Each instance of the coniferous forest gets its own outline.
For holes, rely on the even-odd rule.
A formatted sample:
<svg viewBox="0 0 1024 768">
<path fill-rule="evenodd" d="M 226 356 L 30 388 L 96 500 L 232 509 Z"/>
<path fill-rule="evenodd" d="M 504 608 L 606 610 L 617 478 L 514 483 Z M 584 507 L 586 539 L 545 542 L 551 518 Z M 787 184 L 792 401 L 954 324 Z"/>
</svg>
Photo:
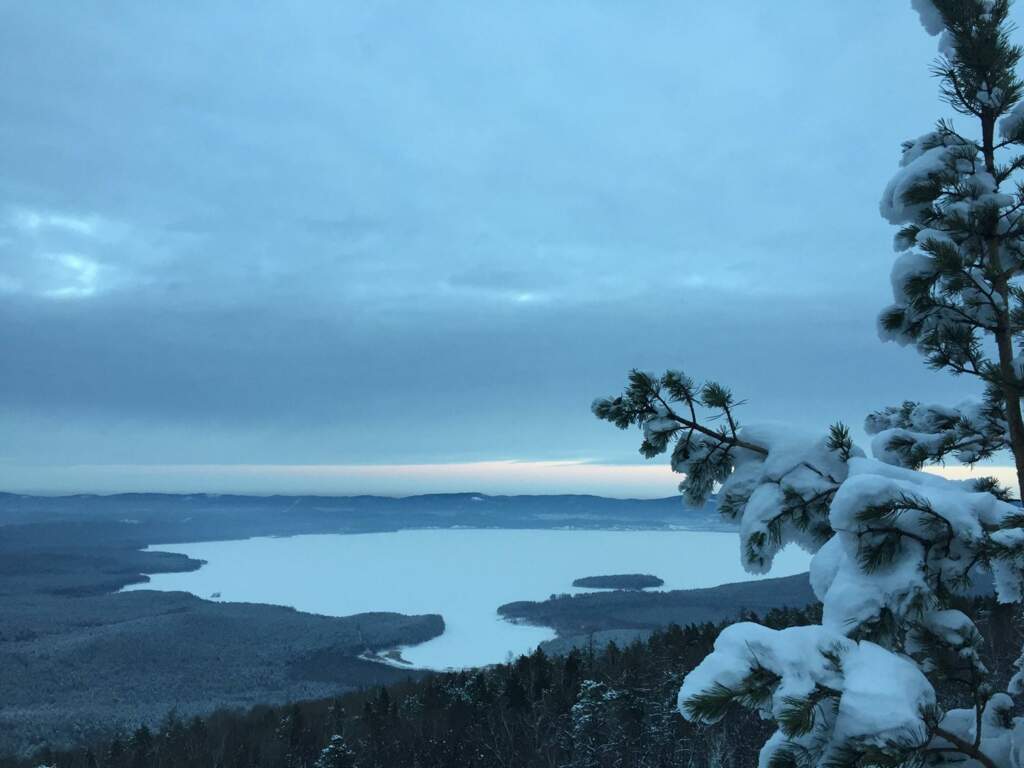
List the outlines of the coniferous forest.
<svg viewBox="0 0 1024 768">
<path fill-rule="evenodd" d="M 143 727 L 69 751 L 42 751 L 29 759 L 0 761 L 0 768 L 172 768 L 281 766 L 287 768 L 440 768 L 444 766 L 527 768 L 588 768 L 685 766 L 723 768 L 757 765 L 757 755 L 771 730 L 771 724 L 740 708 L 733 708 L 714 726 L 693 725 L 680 717 L 677 706 L 678 681 L 710 652 L 722 625 L 672 626 L 628 647 L 579 648 L 564 656 L 548 656 L 541 650 L 501 665 L 462 672 L 438 673 L 396 685 L 368 689 L 337 698 L 278 707 L 262 706 L 246 711 L 222 711 L 184 721 L 171 712 L 157 728 Z M 1020 626 L 1010 612 L 1000 610 L 990 598 L 977 598 L 963 606 L 982 628 L 992 627 L 984 659 L 998 678 L 1008 678 L 1019 650 Z M 820 620 L 819 606 L 802 609 L 776 609 L 763 616 L 745 616 L 773 628 L 810 625 Z M 949 706 L 959 703 L 963 693 L 952 686 L 939 695 Z"/>
</svg>

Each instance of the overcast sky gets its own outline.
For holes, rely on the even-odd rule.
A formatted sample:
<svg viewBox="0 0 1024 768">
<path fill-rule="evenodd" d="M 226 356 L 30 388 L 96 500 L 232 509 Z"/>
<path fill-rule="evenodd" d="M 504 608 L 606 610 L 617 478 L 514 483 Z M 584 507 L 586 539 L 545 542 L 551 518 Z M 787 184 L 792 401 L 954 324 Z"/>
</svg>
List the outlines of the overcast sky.
<svg viewBox="0 0 1024 768">
<path fill-rule="evenodd" d="M 25 491 L 150 489 L 408 493 L 420 490 L 672 492 L 668 472 L 603 466 L 640 463 L 638 437 L 594 420 L 590 400 L 620 389 L 628 369 L 680 367 L 698 378 L 720 378 L 749 402 L 741 416 L 821 430 L 838 418 L 859 426 L 868 410 L 909 398 L 951 402 L 974 393 L 973 384 L 926 371 L 914 352 L 877 341 L 874 315 L 888 301 L 892 230 L 878 215 L 880 193 L 899 160 L 899 145 L 948 113 L 927 70 L 937 50 L 906 2 L 793 0 L 780 3 L 577 0 L 318 3 L 0 3 L 0 447 L 0 487 Z"/>
</svg>

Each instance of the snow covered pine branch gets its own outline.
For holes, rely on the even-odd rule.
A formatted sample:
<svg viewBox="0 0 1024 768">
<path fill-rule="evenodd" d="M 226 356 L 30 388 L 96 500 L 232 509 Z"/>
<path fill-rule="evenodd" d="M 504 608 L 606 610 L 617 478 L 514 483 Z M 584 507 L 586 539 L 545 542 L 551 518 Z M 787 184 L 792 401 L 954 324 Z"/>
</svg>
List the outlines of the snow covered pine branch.
<svg viewBox="0 0 1024 768">
<path fill-rule="evenodd" d="M 679 694 L 679 710 L 687 719 L 714 724 L 733 705 L 753 709 L 779 726 L 761 751 L 761 766 L 955 765 L 1024 768 L 1024 718 L 1014 716 L 1014 696 L 1024 692 L 1024 673 L 1020 669 L 1001 692 L 982 659 L 982 638 L 962 599 L 979 580 L 991 580 L 1001 604 L 1020 604 L 1024 579 L 1024 512 L 994 480 L 952 481 L 919 471 L 923 464 L 952 458 L 969 463 L 1009 450 L 1024 488 L 1024 430 L 1020 405 L 1024 367 L 1016 353 L 1024 326 L 1024 291 L 1019 284 L 1024 265 L 1024 194 L 1017 178 L 1024 160 L 1013 152 L 1024 143 L 1024 90 L 1014 71 L 1022 51 L 1009 43 L 1006 0 L 913 0 L 928 33 L 941 36 L 936 67 L 944 98 L 974 131 L 946 122 L 904 147 L 900 170 L 884 192 L 880 212 L 900 228 L 892 277 L 894 301 L 879 317 L 882 337 L 917 347 L 931 367 L 977 378 L 983 395 L 954 407 L 908 402 L 870 414 L 866 422 L 875 458 L 867 458 L 841 424 L 819 436 L 802 436 L 785 427 L 740 425 L 731 392 L 716 382 L 700 385 L 676 370 L 659 377 L 633 370 L 623 395 L 594 401 L 593 412 L 620 427 L 642 429 L 641 453 L 649 458 L 668 452 L 688 502 L 702 504 L 717 486 L 719 511 L 739 525 L 741 561 L 749 572 L 766 573 L 781 547 L 794 543 L 813 553 L 810 582 L 823 607 L 821 625 L 776 629 L 738 622 L 722 631 L 711 654 L 686 676 Z M 936 687 L 957 691 L 955 704 L 937 700 Z"/>
</svg>

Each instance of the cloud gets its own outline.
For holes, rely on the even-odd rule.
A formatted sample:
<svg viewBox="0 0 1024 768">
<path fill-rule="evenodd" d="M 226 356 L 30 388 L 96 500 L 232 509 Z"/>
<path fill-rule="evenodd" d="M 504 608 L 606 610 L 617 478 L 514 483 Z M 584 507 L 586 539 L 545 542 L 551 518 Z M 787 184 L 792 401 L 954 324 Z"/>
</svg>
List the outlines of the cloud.
<svg viewBox="0 0 1024 768">
<path fill-rule="evenodd" d="M 728 381 L 750 401 L 750 417 L 788 419 L 811 429 L 911 396 L 939 400 L 963 397 L 963 384 L 925 372 L 913 355 L 875 342 L 872 316 L 887 300 L 891 231 L 876 215 L 877 196 L 897 160 L 900 141 L 930 126 L 942 112 L 927 68 L 934 49 L 909 10 L 884 0 L 853 4 L 622 4 L 594 0 L 461 3 L 311 3 L 296 13 L 262 2 L 240 15 L 225 5 L 76 5 L 57 16 L 34 3 L 11 6 L 0 29 L 0 162 L 0 352 L 9 363 L 0 382 L 0 423 L 8 465 L 122 464 L 449 463 L 516 455 L 543 460 L 582 455 L 636 462 L 635 439 L 595 423 L 586 409 L 592 397 L 619 388 L 627 369 L 677 367 Z M 890 375 L 865 379 L 862 371 L 885 367 Z"/>
<path fill-rule="evenodd" d="M 12 212 L 11 217 L 13 225 L 20 230 L 34 233 L 47 230 L 65 231 L 88 237 L 94 235 L 99 227 L 99 223 L 97 217 L 85 217 L 58 213 L 15 208 Z"/>
<path fill-rule="evenodd" d="M 42 295 L 55 298 L 80 298 L 94 295 L 97 289 L 100 270 L 100 265 L 88 258 L 74 253 L 45 254 L 48 260 L 58 268 L 59 275 L 54 282 L 54 286 L 46 289 Z"/>
<path fill-rule="evenodd" d="M 20 294 L 41 299 L 84 299 L 115 288 L 124 274 L 124 269 L 110 253 L 132 239 L 127 227 L 97 215 L 10 206 L 5 216 L 0 217 L 0 294 Z M 138 248 L 139 244 L 133 241 L 130 247 Z M 109 264 L 103 261 L 104 256 L 110 259 Z"/>
</svg>

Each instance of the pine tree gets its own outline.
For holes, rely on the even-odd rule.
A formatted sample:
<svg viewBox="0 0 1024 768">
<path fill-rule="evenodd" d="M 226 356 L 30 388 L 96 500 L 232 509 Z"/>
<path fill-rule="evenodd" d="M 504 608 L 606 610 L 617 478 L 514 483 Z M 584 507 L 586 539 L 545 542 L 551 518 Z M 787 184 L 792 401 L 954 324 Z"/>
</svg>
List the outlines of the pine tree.
<svg viewBox="0 0 1024 768">
<path fill-rule="evenodd" d="M 618 715 L 619 692 L 606 684 L 592 680 L 587 680 L 582 683 L 578 699 L 571 709 L 571 759 L 567 764 L 567 768 L 598 768 L 611 763 L 616 752 L 621 749 L 621 719 Z"/>
<path fill-rule="evenodd" d="M 964 118 L 965 127 L 943 118 L 932 131 L 904 144 L 900 170 L 885 189 L 880 212 L 890 223 L 901 226 L 893 244 L 900 254 L 892 273 L 894 301 L 879 317 L 882 338 L 916 346 L 931 367 L 980 380 L 985 396 L 950 408 L 909 402 L 882 410 L 869 418 L 869 431 L 876 432 L 875 453 L 887 452 L 898 463 L 913 467 L 951 455 L 969 464 L 1008 448 L 1014 457 L 1019 487 L 1024 488 L 1024 426 L 1020 403 L 1024 380 L 1018 355 L 1024 329 L 1024 293 L 1019 282 L 1024 269 L 1024 200 L 1019 183 L 1019 172 L 1024 166 L 1024 104 L 1020 101 L 1024 88 L 1015 71 L 1023 50 L 1009 41 L 1008 0 L 919 0 L 915 4 L 929 33 L 940 35 L 940 57 L 934 65 L 945 101 Z"/>
<path fill-rule="evenodd" d="M 880 213 L 901 228 L 894 242 L 899 255 L 892 271 L 894 302 L 880 314 L 881 337 L 916 346 L 931 367 L 978 379 L 983 396 L 952 407 L 907 402 L 868 416 L 874 459 L 867 459 L 841 423 L 822 436 L 801 437 L 791 430 L 739 424 L 735 396 L 718 382 L 699 384 L 677 370 L 658 377 L 634 370 L 623 395 L 594 401 L 593 413 L 621 428 L 642 428 L 641 453 L 648 458 L 670 452 L 672 468 L 686 476 L 680 487 L 689 502 L 701 505 L 717 487 L 719 511 L 740 526 L 742 564 L 753 573 L 766 573 L 780 548 L 794 542 L 813 553 L 810 581 L 822 604 L 821 624 L 775 629 L 745 621 L 724 629 L 708 657 L 686 676 L 677 700 L 686 719 L 713 724 L 737 704 L 774 721 L 778 729 L 762 749 L 762 766 L 969 765 L 1004 768 L 1024 766 L 1024 718 L 1015 717 L 1012 695 L 1024 692 L 1024 672 L 1019 671 L 1001 693 L 982 659 L 982 638 L 972 618 L 959 609 L 978 574 L 992 573 L 1000 603 L 1020 604 L 1024 571 L 1024 515 L 994 480 L 954 482 L 918 471 L 923 464 L 954 458 L 969 464 L 1008 450 L 1017 468 L 1018 490 L 1024 491 L 1024 429 L 1020 401 L 1024 386 L 1024 358 L 1013 351 L 1024 343 L 1024 190 L 1018 178 L 1024 167 L 1024 88 L 1014 72 L 1023 51 L 1009 41 L 1008 0 L 912 0 L 928 33 L 941 36 L 935 69 L 943 97 L 966 125 L 941 119 L 932 131 L 904 145 L 900 170 L 884 191 Z M 963 692 L 955 708 L 944 710 L 934 692 L 939 683 Z"/>
<path fill-rule="evenodd" d="M 314 764 L 314 768 L 353 768 L 355 764 L 355 758 L 354 753 L 341 735 L 333 735 L 328 744 L 321 752 Z"/>
<path fill-rule="evenodd" d="M 144 725 L 138 728 L 132 735 L 129 741 L 128 747 L 130 754 L 130 760 L 129 765 L 133 768 L 141 768 L 147 764 L 152 755 L 154 741 L 152 733 L 148 727 Z"/>
<path fill-rule="evenodd" d="M 292 706 L 288 713 L 279 722 L 276 733 L 277 738 L 286 748 L 285 759 L 286 765 L 290 767 L 307 765 L 307 759 L 312 752 L 311 733 L 302 710 L 298 704 Z"/>
</svg>

